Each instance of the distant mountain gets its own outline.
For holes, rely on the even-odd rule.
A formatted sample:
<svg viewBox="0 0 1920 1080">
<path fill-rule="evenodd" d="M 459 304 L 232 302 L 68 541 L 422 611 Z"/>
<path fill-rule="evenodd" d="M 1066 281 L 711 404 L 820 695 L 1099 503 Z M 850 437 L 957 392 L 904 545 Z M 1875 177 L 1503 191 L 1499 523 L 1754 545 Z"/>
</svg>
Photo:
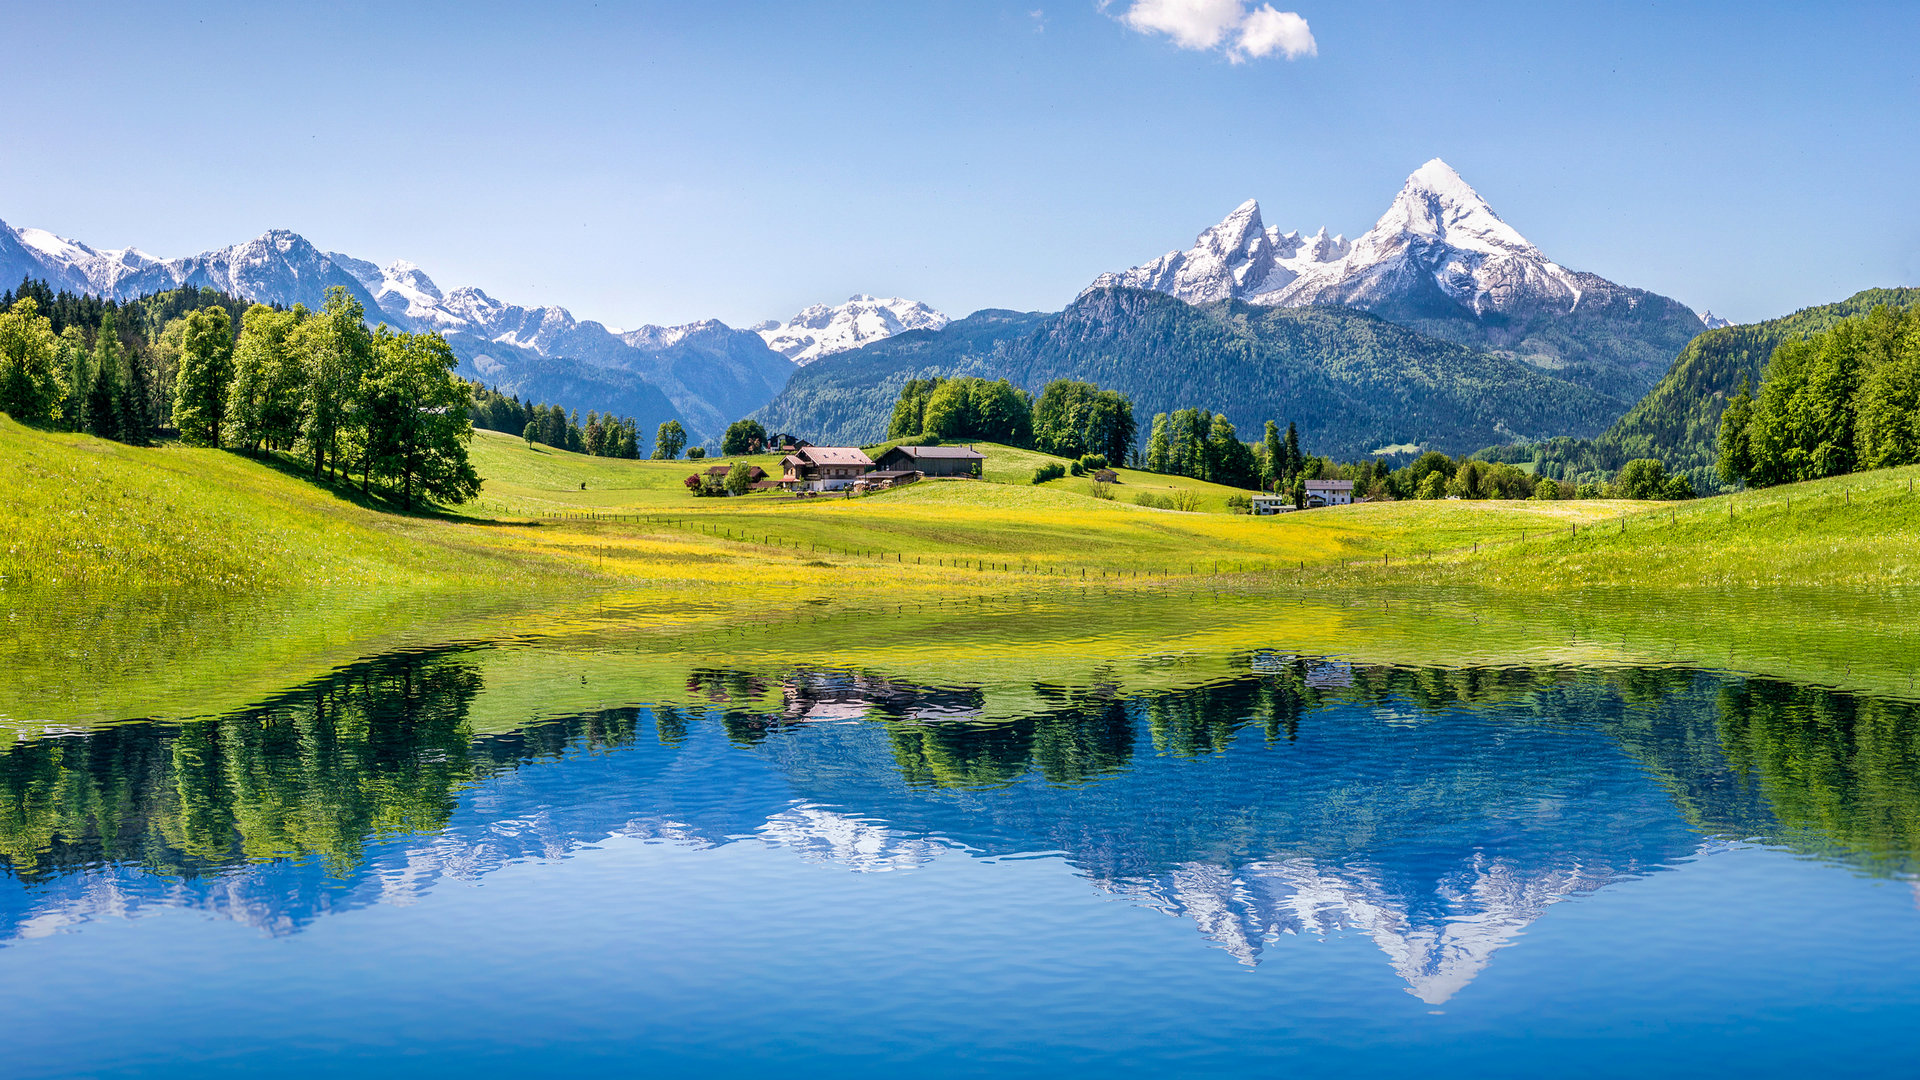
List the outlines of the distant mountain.
<svg viewBox="0 0 1920 1080">
<path fill-rule="evenodd" d="M 1502 352 L 1613 397 L 1631 401 L 1652 386 L 1680 348 L 1703 328 L 1699 317 L 1681 302 L 1557 265 L 1506 222 L 1450 167 L 1437 158 L 1416 169 L 1376 224 L 1357 240 L 1280 231 L 1263 225 L 1258 204 L 1251 199 L 1198 237 L 1194 246 L 1131 269 L 1099 276 L 1090 288 L 1152 288 L 1198 304 L 1229 299 L 1265 306 L 1288 307 L 1337 305 L 1361 308 L 1425 333 L 1469 346 Z"/>
<path fill-rule="evenodd" d="M 752 327 L 771 348 L 802 366 L 822 357 L 866 345 L 907 330 L 943 328 L 950 321 L 947 316 L 918 301 L 901 298 L 880 298 L 857 294 L 841 305 L 831 306 L 821 304 L 808 307 L 783 324 L 770 321 Z"/>
<path fill-rule="evenodd" d="M 681 419 L 697 442 L 716 437 L 728 423 L 766 404 L 783 387 L 795 364 L 768 348 L 759 335 L 709 320 L 679 327 L 646 327 L 620 335 L 556 306 L 529 308 L 504 303 L 473 287 L 442 291 L 421 268 L 402 260 L 383 267 L 336 252 L 323 252 L 295 233 L 277 229 L 245 243 L 183 259 L 162 260 L 135 249 L 101 250 L 37 229 L 13 229 L 0 222 L 0 280 L 10 284 L 25 276 L 45 280 L 54 288 L 123 300 L 180 286 L 207 286 L 264 303 L 319 307 L 329 287 L 342 286 L 367 309 L 369 320 L 445 334 L 461 361 L 461 373 L 497 385 L 502 391 L 578 409 L 606 411 L 634 417 L 646 430 L 669 418 Z"/>
<path fill-rule="evenodd" d="M 982 311 L 936 331 L 914 331 L 809 364 L 759 416 L 770 427 L 825 441 L 870 443 L 883 437 L 898 389 L 908 378 L 964 374 L 1007 379 L 1034 392 L 1056 378 L 1085 379 L 1130 394 L 1143 433 L 1152 415 L 1194 405 L 1224 412 L 1246 439 L 1256 437 L 1267 419 L 1296 423 L 1309 450 L 1352 459 L 1386 446 L 1413 445 L 1461 454 L 1495 442 L 1532 440 L 1569 432 L 1599 432 L 1625 403 L 1506 356 L 1463 347 L 1352 309 L 1258 306 L 1231 299 L 1196 305 L 1154 291 L 1101 286 L 1056 315 Z"/>
<path fill-rule="evenodd" d="M 1698 491 L 1716 491 L 1722 486 L 1715 472 L 1720 419 L 1728 397 L 1736 393 L 1743 379 L 1757 392 L 1767 359 L 1781 344 L 1822 333 L 1841 320 L 1862 315 L 1879 306 L 1911 307 L 1920 304 L 1920 288 L 1867 289 L 1841 302 L 1811 307 L 1780 318 L 1749 324 L 1729 324 L 1699 335 L 1682 350 L 1661 381 L 1605 432 L 1593 439 L 1557 439 L 1533 448 L 1508 447 L 1487 456 L 1508 460 L 1536 460 L 1552 474 L 1611 472 L 1633 458 L 1651 457 L 1663 460 L 1671 471 L 1685 473 Z"/>
<path fill-rule="evenodd" d="M 1701 323 L 1709 330 L 1718 329 L 1736 325 L 1733 320 L 1714 315 L 1710 310 L 1700 314 Z"/>
</svg>

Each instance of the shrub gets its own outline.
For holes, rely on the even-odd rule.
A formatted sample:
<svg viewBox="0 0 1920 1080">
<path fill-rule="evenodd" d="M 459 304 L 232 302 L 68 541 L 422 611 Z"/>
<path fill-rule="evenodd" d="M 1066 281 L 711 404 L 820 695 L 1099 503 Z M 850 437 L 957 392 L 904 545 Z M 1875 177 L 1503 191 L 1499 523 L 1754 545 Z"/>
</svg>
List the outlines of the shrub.
<svg viewBox="0 0 1920 1080">
<path fill-rule="evenodd" d="M 1172 500 L 1163 497 L 1152 493 L 1143 492 L 1136 495 L 1134 499 L 1135 504 L 1144 507 L 1160 509 L 1173 509 Z"/>
<path fill-rule="evenodd" d="M 1049 463 L 1035 468 L 1031 483 L 1038 485 L 1062 477 L 1067 474 L 1065 468 L 1058 463 Z"/>
<path fill-rule="evenodd" d="M 1226 504 L 1230 512 L 1236 514 L 1251 514 L 1251 500 L 1249 496 L 1235 494 L 1227 497 Z"/>
<path fill-rule="evenodd" d="M 1561 498 L 1561 491 L 1559 483 L 1551 478 L 1543 478 L 1536 483 L 1531 499 L 1538 501 L 1553 501 Z"/>
<path fill-rule="evenodd" d="M 1173 509 L 1188 512 L 1198 512 L 1201 508 L 1201 497 L 1197 492 L 1189 490 L 1177 491 L 1172 497 L 1171 504 Z"/>
<path fill-rule="evenodd" d="M 1084 476 L 1086 471 L 1081 461 L 1075 460 L 1069 463 L 1068 469 L 1072 476 Z"/>
<path fill-rule="evenodd" d="M 1112 500 L 1116 497 L 1112 491 L 1112 484 L 1095 481 L 1090 486 L 1090 493 L 1095 499 Z"/>
<path fill-rule="evenodd" d="M 1089 473 L 1096 472 L 1101 469 L 1107 468 L 1109 463 L 1105 455 L 1089 453 L 1080 457 L 1078 463 L 1083 470 Z"/>
<path fill-rule="evenodd" d="M 688 460 L 703 459 L 706 455 L 706 451 L 705 447 L 696 445 L 688 448 L 686 451 L 686 456 Z"/>
</svg>

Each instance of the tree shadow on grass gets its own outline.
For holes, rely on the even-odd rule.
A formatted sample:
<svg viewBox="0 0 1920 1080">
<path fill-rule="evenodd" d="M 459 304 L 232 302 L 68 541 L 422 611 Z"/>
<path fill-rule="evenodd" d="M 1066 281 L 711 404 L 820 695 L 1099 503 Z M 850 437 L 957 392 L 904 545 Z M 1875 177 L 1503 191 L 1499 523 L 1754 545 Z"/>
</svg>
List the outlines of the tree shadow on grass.
<svg viewBox="0 0 1920 1080">
<path fill-rule="evenodd" d="M 338 473 L 331 479 L 325 474 L 315 475 L 310 462 L 283 451 L 257 452 L 230 448 L 228 452 L 267 467 L 289 478 L 300 481 L 339 500 L 373 512 L 394 516 L 451 522 L 481 526 L 523 526 L 527 523 L 471 516 L 416 498 L 413 508 L 407 508 L 398 495 L 375 486 L 364 492 L 357 479 Z"/>
</svg>

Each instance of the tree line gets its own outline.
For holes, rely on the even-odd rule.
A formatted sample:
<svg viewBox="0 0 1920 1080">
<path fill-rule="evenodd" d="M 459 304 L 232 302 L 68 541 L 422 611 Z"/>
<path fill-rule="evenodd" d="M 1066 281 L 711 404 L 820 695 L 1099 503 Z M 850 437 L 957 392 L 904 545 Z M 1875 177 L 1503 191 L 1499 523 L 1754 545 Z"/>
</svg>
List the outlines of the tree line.
<svg viewBox="0 0 1920 1080">
<path fill-rule="evenodd" d="M 1722 411 L 1717 465 L 1722 479 L 1760 487 L 1920 462 L 1920 310 L 1881 305 L 1863 316 L 1843 320 L 1825 332 L 1779 345 L 1768 360 L 1757 397 L 1744 381 Z"/>
<path fill-rule="evenodd" d="M 236 323 L 249 305 L 246 300 L 206 288 L 182 288 L 121 303 L 67 291 L 56 293 L 44 282 L 28 280 L 0 295 L 0 409 L 16 419 L 141 445 L 170 430 L 184 316 L 201 308 L 221 307 Z"/>
<path fill-rule="evenodd" d="M 458 361 L 443 336 L 366 327 L 364 308 L 340 287 L 331 288 L 321 311 L 252 304 L 236 315 L 233 297 L 210 302 L 201 290 L 160 305 L 136 302 L 132 344 L 119 325 L 123 307 L 103 302 L 91 343 L 78 322 L 57 331 L 51 316 L 40 312 L 45 287 L 14 298 L 0 318 L 0 409 L 20 419 L 137 443 L 158 432 L 161 407 L 184 445 L 291 454 L 328 479 L 357 477 L 363 494 L 377 487 L 411 507 L 415 500 L 462 502 L 477 494 L 481 483 L 468 458 L 473 390 L 453 373 Z M 156 314 L 202 301 L 165 321 L 150 337 Z M 91 305 L 67 305 L 83 314 Z"/>
<path fill-rule="evenodd" d="M 557 405 L 521 401 L 518 395 L 506 395 L 476 380 L 469 383 L 474 402 L 469 414 L 474 427 L 523 437 L 529 444 L 538 443 L 577 453 L 616 458 L 635 459 L 641 456 L 637 425 L 633 419 L 602 415 L 591 409 L 583 421 L 577 409 L 570 412 Z"/>
</svg>

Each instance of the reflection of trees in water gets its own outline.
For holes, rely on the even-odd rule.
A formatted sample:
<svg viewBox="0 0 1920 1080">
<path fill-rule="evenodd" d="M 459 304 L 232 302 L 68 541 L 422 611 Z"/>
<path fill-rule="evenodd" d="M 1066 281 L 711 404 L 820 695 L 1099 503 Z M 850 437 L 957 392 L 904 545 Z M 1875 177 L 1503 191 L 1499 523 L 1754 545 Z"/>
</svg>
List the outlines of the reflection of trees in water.
<svg viewBox="0 0 1920 1080">
<path fill-rule="evenodd" d="M 1820 688 L 1757 680 L 1724 686 L 1719 694 L 1720 740 L 1725 759 L 1737 770 L 1756 779 L 1776 818 L 1789 834 L 1781 839 L 1796 846 L 1836 846 L 1840 852 L 1864 855 L 1885 870 L 1909 874 L 1920 871 L 1920 705 L 1862 697 Z"/>
<path fill-rule="evenodd" d="M 0 860 L 23 880 L 43 880 L 65 872 L 108 864 L 131 864 L 162 875 L 189 877 L 231 866 L 289 857 L 317 857 L 331 874 L 343 874 L 361 863 L 368 844 L 385 838 L 434 832 L 448 825 L 464 787 L 529 761 L 574 750 L 612 748 L 632 743 L 644 710 L 617 709 L 476 739 L 467 723 L 470 706 L 482 687 L 478 667 L 457 655 L 414 653 L 363 663 L 239 713 L 180 724 L 133 722 L 76 736 L 25 741 L 0 756 Z"/>
<path fill-rule="evenodd" d="M 1363 667 L 1295 657 L 1254 656 L 1244 676 L 1190 689 L 1123 693 L 1112 683 L 1029 686 L 1007 701 L 979 688 L 923 688 L 864 673 L 798 671 L 779 678 L 717 668 L 692 671 L 686 685 L 710 705 L 610 709 L 475 738 L 466 717 L 482 683 L 476 666 L 456 654 L 404 654 L 361 664 L 242 712 L 187 724 L 132 723 L 80 735 L 24 741 L 0 755 L 0 859 L 19 877 L 37 881 L 89 866 L 128 864 L 175 877 L 281 857 L 315 857 L 334 874 L 358 865 L 371 841 L 443 829 L 463 788 L 537 759 L 633 745 L 649 723 L 662 746 L 682 747 L 696 726 L 715 723 L 738 747 L 758 747 L 774 729 L 829 722 L 879 725 L 896 774 L 913 788 L 979 790 L 1035 779 L 1053 787 L 1080 787 L 1131 770 L 1140 745 L 1163 757 L 1204 761 L 1251 735 L 1274 747 L 1311 739 L 1311 716 L 1336 704 L 1370 708 L 1394 722 L 1427 723 L 1457 710 L 1497 709 L 1503 720 L 1597 726 L 1661 782 L 1693 828 L 1716 835 L 1775 838 L 1804 851 L 1866 860 L 1880 872 L 1920 872 L 1920 706 L 1756 679 L 1737 682 L 1677 669 L 1439 668 Z M 1361 843 L 1366 814 L 1330 805 L 1320 808 L 1344 823 L 1335 844 Z"/>
<path fill-rule="evenodd" d="M 882 715 L 899 771 L 910 785 L 959 789 L 1001 787 L 1034 773 L 1057 786 L 1077 786 L 1128 768 L 1133 750 L 1134 726 L 1122 701 L 1109 689 L 1081 690 L 1043 685 L 1035 688 L 1042 707 L 1024 712 L 1016 718 L 989 722 L 929 719 L 908 715 Z M 984 695 L 978 695 L 978 707 L 985 707 Z"/>
<path fill-rule="evenodd" d="M 29 880 L 99 863 L 133 863 L 162 874 L 189 875 L 212 868 L 289 855 L 314 855 L 338 872 L 358 863 L 368 839 L 440 829 L 452 815 L 455 790 L 472 778 L 466 713 L 481 684 L 475 667 L 433 655 L 404 654 L 352 668 L 252 709 L 218 718 L 180 724 L 130 723 L 77 737 L 41 739 L 19 745 L 0 758 L 0 851 L 15 873 Z"/>
</svg>

